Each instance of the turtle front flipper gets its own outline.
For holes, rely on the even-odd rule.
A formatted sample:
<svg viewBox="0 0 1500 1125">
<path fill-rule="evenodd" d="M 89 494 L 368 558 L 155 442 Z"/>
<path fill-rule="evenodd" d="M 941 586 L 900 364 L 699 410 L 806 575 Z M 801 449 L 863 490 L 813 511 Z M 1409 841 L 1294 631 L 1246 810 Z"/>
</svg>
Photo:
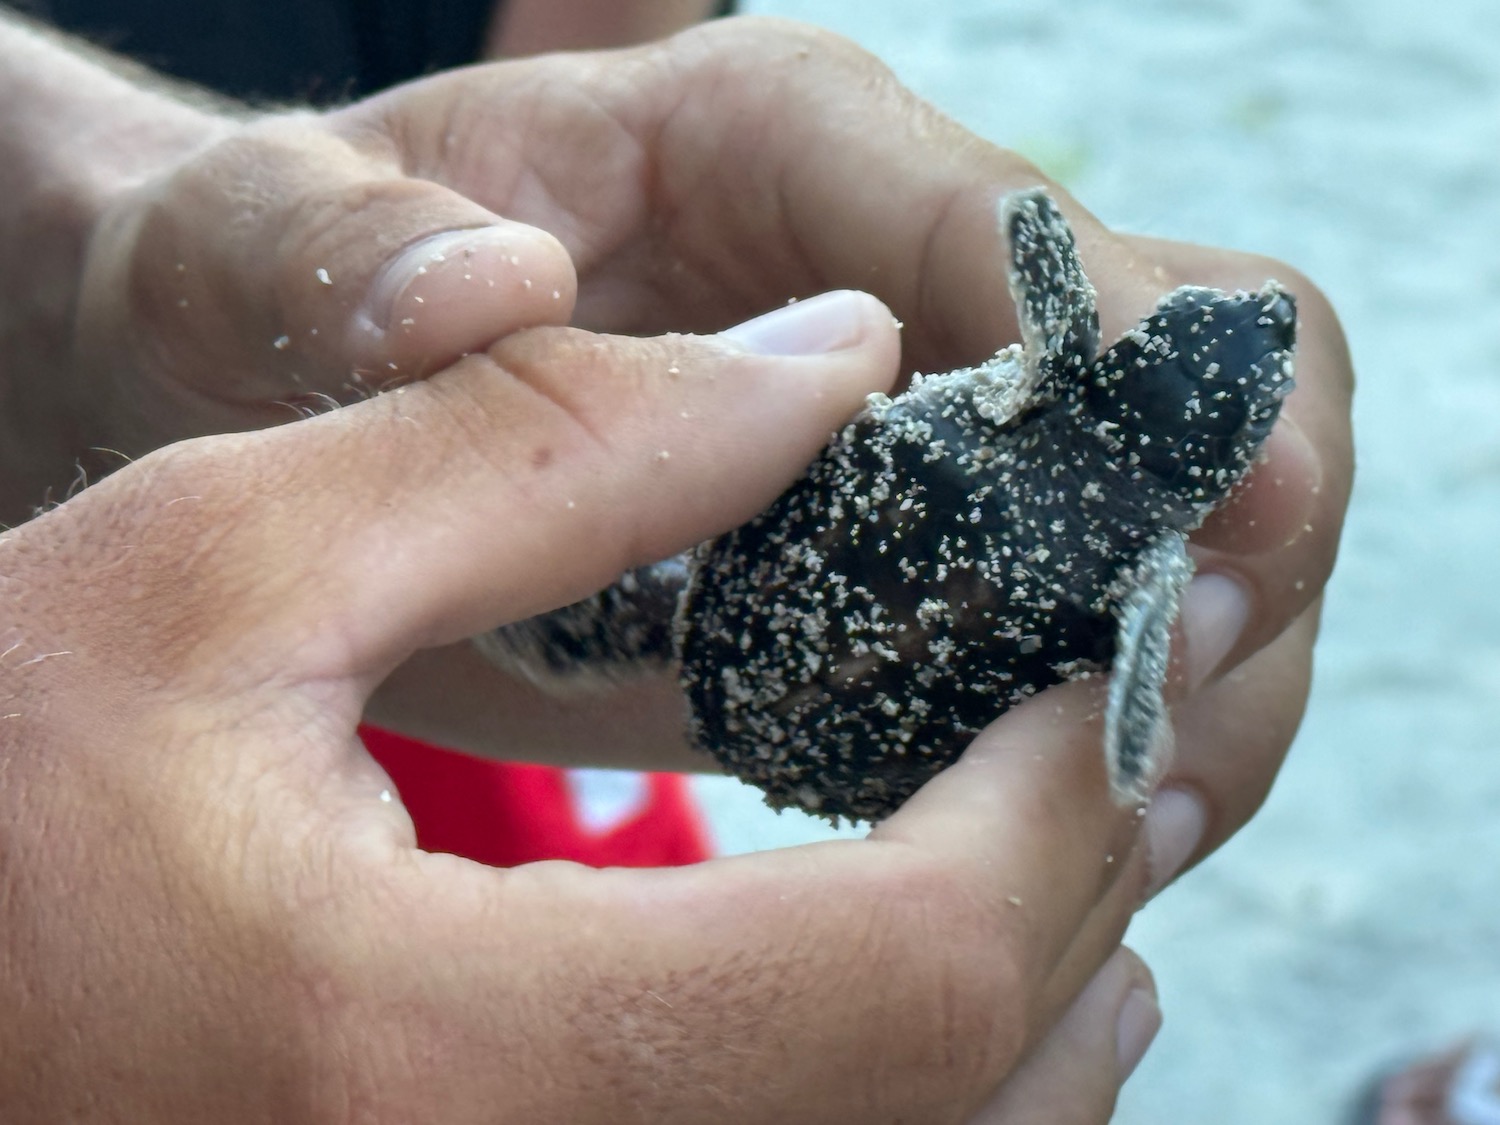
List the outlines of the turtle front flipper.
<svg viewBox="0 0 1500 1125">
<path fill-rule="evenodd" d="M 1100 341 L 1096 291 L 1084 272 L 1069 225 L 1045 189 L 1035 188 L 1008 195 L 1000 203 L 1000 225 L 1008 238 L 1010 249 L 1009 285 L 1017 310 L 1029 380 L 1034 395 L 1048 397 L 1074 382 L 1095 359 Z"/>
<path fill-rule="evenodd" d="M 1172 746 L 1172 731 L 1163 694 L 1169 663 L 1172 626 L 1177 616 L 1181 595 L 1193 573 L 1184 535 L 1171 530 L 1154 538 L 1112 587 L 1108 600 L 1118 628 L 1105 720 L 1104 747 L 1113 794 L 1122 805 L 1146 800 Z"/>
</svg>

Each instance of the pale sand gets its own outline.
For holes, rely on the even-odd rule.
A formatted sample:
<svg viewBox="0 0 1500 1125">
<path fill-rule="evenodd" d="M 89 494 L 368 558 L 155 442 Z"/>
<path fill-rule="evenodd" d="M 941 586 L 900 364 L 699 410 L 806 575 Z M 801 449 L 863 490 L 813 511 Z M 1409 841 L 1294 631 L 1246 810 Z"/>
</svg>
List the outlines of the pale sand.
<svg viewBox="0 0 1500 1125">
<path fill-rule="evenodd" d="M 1139 0 L 934 0 L 754 0 L 750 10 L 802 18 L 844 32 L 882 56 L 906 82 L 983 135 L 1030 154 L 1108 222 L 1131 230 L 1256 250 L 1294 263 L 1323 285 L 1345 318 L 1362 383 L 1357 411 L 1362 469 L 1339 571 L 1330 590 L 1315 695 L 1292 757 L 1264 813 L 1240 837 L 1143 914 L 1129 938 L 1157 970 L 1167 1020 L 1159 1041 L 1126 1092 L 1116 1120 L 1127 1124 L 1301 1125 L 1333 1121 L 1366 1074 L 1391 1058 L 1482 1026 L 1500 1029 L 1500 445 L 1500 367 L 1494 329 L 1500 277 L 1500 6 L 1491 1 Z M 736 852 L 822 836 L 816 822 L 773 815 L 728 781 L 704 784 L 722 844 Z"/>
</svg>

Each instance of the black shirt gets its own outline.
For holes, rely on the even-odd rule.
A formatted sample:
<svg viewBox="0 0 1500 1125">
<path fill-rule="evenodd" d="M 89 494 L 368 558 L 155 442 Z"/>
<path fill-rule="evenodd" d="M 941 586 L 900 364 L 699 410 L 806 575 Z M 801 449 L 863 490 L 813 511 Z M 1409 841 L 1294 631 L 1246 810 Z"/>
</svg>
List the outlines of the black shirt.
<svg viewBox="0 0 1500 1125">
<path fill-rule="evenodd" d="M 495 0 L 240 0 L 213 4 L 212 0 L 30 0 L 18 6 L 53 25 L 168 74 L 242 100 L 323 104 L 350 100 L 428 73 L 477 60 L 496 5 Z"/>
</svg>

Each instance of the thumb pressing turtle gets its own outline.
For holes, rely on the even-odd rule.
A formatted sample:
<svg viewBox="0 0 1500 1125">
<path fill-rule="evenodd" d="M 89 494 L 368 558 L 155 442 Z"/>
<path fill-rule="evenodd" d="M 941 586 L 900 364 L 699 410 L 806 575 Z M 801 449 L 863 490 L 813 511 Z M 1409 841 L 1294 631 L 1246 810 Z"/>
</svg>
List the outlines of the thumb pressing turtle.
<svg viewBox="0 0 1500 1125">
<path fill-rule="evenodd" d="M 1153 313 L 1101 354 L 1095 291 L 1082 270 L 1070 229 L 1049 195 L 1038 188 L 1008 196 L 998 210 L 1023 339 L 977 367 L 915 378 L 898 396 L 874 395 L 800 479 L 759 517 L 679 558 L 636 570 L 589 600 L 476 638 L 488 658 L 552 690 L 674 665 L 690 705 L 690 738 L 734 774 L 763 788 L 772 807 L 798 806 L 825 816 L 876 819 L 889 814 L 1004 710 L 1052 684 L 1111 669 L 1103 746 L 1113 789 L 1121 802 L 1142 799 L 1159 769 L 1170 734 L 1162 694 L 1179 595 L 1192 573 L 1185 540 L 1247 472 L 1290 390 L 1296 316 L 1293 297 L 1272 281 L 1253 294 L 1184 286 L 1164 297 Z"/>
</svg>

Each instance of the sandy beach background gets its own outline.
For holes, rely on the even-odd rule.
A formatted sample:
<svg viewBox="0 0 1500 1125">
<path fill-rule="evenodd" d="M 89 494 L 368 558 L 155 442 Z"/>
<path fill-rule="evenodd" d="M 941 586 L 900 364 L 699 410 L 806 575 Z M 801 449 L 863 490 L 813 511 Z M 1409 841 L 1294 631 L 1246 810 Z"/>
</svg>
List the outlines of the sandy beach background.
<svg viewBox="0 0 1500 1125">
<path fill-rule="evenodd" d="M 1361 469 L 1340 566 L 1329 591 L 1314 697 L 1296 748 L 1263 814 L 1230 845 L 1164 895 L 1136 921 L 1129 938 L 1156 970 L 1167 1022 L 1155 1047 L 1125 1092 L 1116 1120 L 1128 1124 L 1298 1125 L 1336 1121 L 1366 1076 L 1392 1060 L 1476 1029 L 1500 1029 L 1500 752 L 1500 366 L 1494 337 L 1500 273 L 1500 5 L 1491 0 L 1266 0 L 1234 4 L 1210 0 L 933 0 L 750 0 L 747 10 L 802 19 L 845 33 L 882 57 L 909 85 L 985 137 L 1030 155 L 1108 223 L 1134 231 L 1255 250 L 1293 262 L 1326 289 L 1345 320 L 1362 384 L 1356 410 Z M 733 781 L 701 782 L 722 847 L 735 852 L 822 837 L 827 831 L 807 818 L 773 815 Z"/>
</svg>

